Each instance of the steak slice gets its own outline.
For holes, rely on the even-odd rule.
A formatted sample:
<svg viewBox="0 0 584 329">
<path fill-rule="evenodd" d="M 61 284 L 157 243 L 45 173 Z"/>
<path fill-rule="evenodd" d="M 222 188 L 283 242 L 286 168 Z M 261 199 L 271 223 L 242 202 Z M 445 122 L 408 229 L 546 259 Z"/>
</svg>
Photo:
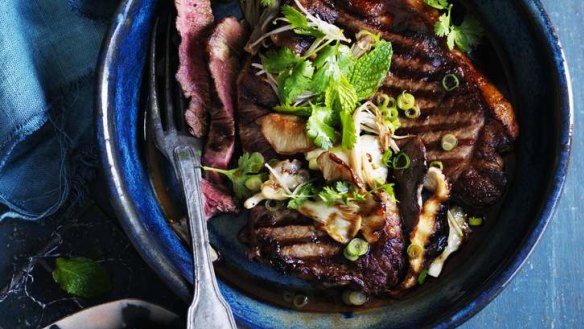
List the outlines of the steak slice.
<svg viewBox="0 0 584 329">
<path fill-rule="evenodd" d="M 219 22 L 214 29 L 208 41 L 207 50 L 209 61 L 209 68 L 218 102 L 214 102 L 209 111 L 209 134 L 203 151 L 202 160 L 204 165 L 223 169 L 227 168 L 234 152 L 235 136 L 235 126 L 234 115 L 236 82 L 240 67 L 240 58 L 245 40 L 245 31 L 237 19 L 230 17 L 226 17 Z M 208 173 L 208 178 L 218 184 L 223 180 L 219 173 Z"/>
<path fill-rule="evenodd" d="M 200 138 L 207 134 L 207 114 L 206 110 L 210 103 L 209 88 L 209 74 L 205 58 L 205 49 L 204 44 L 212 25 L 214 19 L 211 8 L 211 4 L 209 0 L 175 0 L 175 4 L 177 11 L 177 17 L 176 26 L 180 36 L 181 40 L 179 47 L 179 66 L 176 78 L 180 85 L 185 96 L 189 101 L 185 114 L 185 119 L 190 128 L 190 132 L 196 137 Z"/>
<path fill-rule="evenodd" d="M 343 256 L 344 245 L 340 244 L 318 228 L 312 219 L 305 217 L 293 210 L 268 211 L 264 206 L 257 206 L 251 210 L 244 236 L 251 249 L 251 256 L 268 263 L 281 272 L 292 274 L 326 287 L 337 286 L 345 286 L 376 295 L 387 295 L 402 279 L 405 263 L 403 252 L 404 243 L 399 215 L 395 203 L 388 200 L 386 195 L 379 195 L 378 205 L 373 211 L 372 216 L 381 216 L 383 220 L 375 232 L 368 232 L 376 238 L 370 242 L 370 251 L 353 263 Z"/>
<path fill-rule="evenodd" d="M 354 39 L 353 34 L 363 29 L 378 33 L 385 39 L 392 42 L 394 52 L 390 72 L 381 91 L 396 97 L 404 91 L 413 93 L 421 110 L 421 116 L 415 120 L 403 119 L 398 134 L 416 134 L 425 144 L 428 162 L 439 160 L 444 163 L 444 172 L 452 186 L 452 196 L 470 207 L 485 207 L 493 204 L 503 195 L 507 182 L 504 167 L 503 155 L 511 150 L 518 135 L 518 128 L 512 107 L 499 90 L 477 71 L 465 55 L 457 50 L 450 51 L 443 40 L 435 35 L 433 26 L 440 13 L 420 0 L 390 0 L 384 1 L 362 0 L 301 0 L 302 4 L 313 14 L 331 20 L 343 29 L 348 37 Z M 240 117 L 249 116 L 245 121 L 240 123 L 240 134 L 243 148 L 261 152 L 266 156 L 272 157 L 277 156 L 258 130 L 255 120 L 268 113 L 278 102 L 277 96 L 269 85 L 254 75 L 257 70 L 249 65 L 260 60 L 253 57 L 245 66 L 238 84 Z M 441 138 L 447 134 L 454 134 L 458 140 L 458 146 L 449 153 L 441 149 Z M 455 74 L 461 83 L 457 89 L 447 92 L 442 85 L 442 79 L 448 74 Z M 305 40 L 297 38 L 298 47 L 288 41 L 279 45 L 295 49 L 304 47 Z"/>
<path fill-rule="evenodd" d="M 202 192 L 204 196 L 204 209 L 207 220 L 216 215 L 224 213 L 237 213 L 238 209 L 237 205 L 231 195 L 220 187 L 204 179 L 202 181 Z"/>
</svg>

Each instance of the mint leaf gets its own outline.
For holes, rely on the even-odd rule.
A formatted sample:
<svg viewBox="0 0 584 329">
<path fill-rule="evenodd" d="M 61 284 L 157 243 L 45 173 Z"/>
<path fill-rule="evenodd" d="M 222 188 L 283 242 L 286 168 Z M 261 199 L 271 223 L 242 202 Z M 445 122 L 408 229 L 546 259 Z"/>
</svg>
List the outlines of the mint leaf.
<svg viewBox="0 0 584 329">
<path fill-rule="evenodd" d="M 87 298 L 91 298 L 99 296 L 109 292 L 112 288 L 111 278 L 102 265 L 88 258 L 82 257 L 75 257 L 68 259 L 59 257 L 56 260 L 55 270 L 51 273 L 55 282 L 64 290 L 70 294 L 81 297 Z"/>
<path fill-rule="evenodd" d="M 284 47 L 277 50 L 271 49 L 267 51 L 265 55 L 260 55 L 262 63 L 264 70 L 270 73 L 279 73 L 285 70 L 291 65 L 296 63 L 300 61 L 300 60 L 293 51 L 286 47 Z"/>
<path fill-rule="evenodd" d="M 336 140 L 337 136 L 335 131 L 332 126 L 334 121 L 333 117 L 333 113 L 330 109 L 313 105 L 312 110 L 312 114 L 307 122 L 307 135 L 312 139 L 316 145 L 324 149 L 330 149 Z"/>
<path fill-rule="evenodd" d="M 359 58 L 351 70 L 349 77 L 349 81 L 355 88 L 357 94 L 358 100 L 366 99 L 375 94 L 386 78 L 390 67 L 392 54 L 393 54 L 391 43 L 386 41 L 380 41 L 375 49 Z"/>
<path fill-rule="evenodd" d="M 448 8 L 448 0 L 424 0 L 425 3 L 430 6 L 436 9 L 442 10 Z"/>
<path fill-rule="evenodd" d="M 288 105 L 303 93 L 309 89 L 314 70 L 312 62 L 308 61 L 301 61 L 296 64 L 291 71 L 285 71 L 279 75 L 277 82 L 278 84 L 279 93 L 282 103 Z"/>
</svg>

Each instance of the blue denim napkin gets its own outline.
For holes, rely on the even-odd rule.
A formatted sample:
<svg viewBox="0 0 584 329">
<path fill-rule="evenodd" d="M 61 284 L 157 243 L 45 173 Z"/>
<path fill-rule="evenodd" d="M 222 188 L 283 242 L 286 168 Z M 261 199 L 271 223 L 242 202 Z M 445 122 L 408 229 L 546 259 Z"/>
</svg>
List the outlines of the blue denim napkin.
<svg viewBox="0 0 584 329">
<path fill-rule="evenodd" d="M 92 176 L 97 161 L 93 109 L 95 67 L 101 42 L 110 18 L 118 0 L 2 0 L 0 6 L 0 200 L 9 210 L 0 214 L 0 220 L 8 217 L 34 220 L 49 216 L 65 206 L 79 203 L 85 193 L 88 181 Z"/>
</svg>

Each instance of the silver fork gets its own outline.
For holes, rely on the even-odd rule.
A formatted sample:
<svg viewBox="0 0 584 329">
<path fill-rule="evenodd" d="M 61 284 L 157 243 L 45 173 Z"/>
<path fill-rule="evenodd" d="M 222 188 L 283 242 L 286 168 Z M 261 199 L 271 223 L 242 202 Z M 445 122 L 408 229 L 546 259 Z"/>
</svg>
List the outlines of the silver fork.
<svg viewBox="0 0 584 329">
<path fill-rule="evenodd" d="M 219 291 L 209 251 L 210 248 L 201 186 L 201 141 L 193 137 L 186 132 L 182 113 L 176 113 L 175 109 L 182 111 L 174 102 L 177 98 L 178 92 L 171 67 L 171 52 L 173 48 L 170 41 L 173 25 L 173 19 L 169 17 L 163 34 L 159 31 L 163 28 L 157 19 L 151 41 L 149 76 L 149 119 L 157 147 L 172 164 L 178 179 L 183 188 L 187 207 L 193 254 L 194 268 L 194 297 L 188 312 L 188 328 L 208 329 L 215 328 L 222 329 L 237 328 L 230 308 Z M 157 51 L 163 48 L 162 73 L 158 68 L 159 61 Z M 162 97 L 164 104 L 160 103 L 158 90 L 161 84 L 163 90 Z M 156 82 L 162 79 L 162 83 Z M 162 47 L 157 46 L 162 43 Z"/>
</svg>

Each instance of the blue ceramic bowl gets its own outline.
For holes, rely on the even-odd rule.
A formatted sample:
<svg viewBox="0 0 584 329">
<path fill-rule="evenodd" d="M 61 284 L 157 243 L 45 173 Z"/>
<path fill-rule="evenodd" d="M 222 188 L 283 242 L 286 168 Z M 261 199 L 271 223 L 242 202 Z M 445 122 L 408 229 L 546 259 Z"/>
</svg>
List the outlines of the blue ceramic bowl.
<svg viewBox="0 0 584 329">
<path fill-rule="evenodd" d="M 549 222 L 561 192 L 568 166 L 572 131 L 572 108 L 569 76 L 563 53 L 556 34 L 540 3 L 535 0 L 500 1 L 496 0 L 467 1 L 483 21 L 498 61 L 498 69 L 506 84 L 506 90 L 516 110 L 521 132 L 515 155 L 515 172 L 499 212 L 478 238 L 462 249 L 442 276 L 403 298 L 381 307 L 353 313 L 319 313 L 301 312 L 276 306 L 252 297 L 254 292 L 235 280 L 221 280 L 220 286 L 241 327 L 263 328 L 405 328 L 433 326 L 448 327 L 460 324 L 481 309 L 504 288 L 531 252 Z M 192 276 L 192 263 L 189 251 L 167 222 L 153 187 L 152 173 L 148 170 L 143 137 L 143 78 L 150 33 L 158 5 L 157 0 L 125 0 L 119 8 L 101 54 L 97 99 L 98 138 L 100 142 L 103 167 L 107 177 L 114 207 L 126 232 L 139 252 L 177 294 L 189 299 Z M 284 289 L 305 291 L 312 289 L 302 281 L 281 275 L 262 265 L 248 261 L 236 236 L 244 222 L 243 218 L 219 217 L 210 223 L 211 240 L 224 256 L 224 262 L 241 272 L 241 277 L 253 277 L 258 291 L 276 285 Z M 236 11 L 235 6 L 221 5 L 218 11 Z"/>
</svg>

